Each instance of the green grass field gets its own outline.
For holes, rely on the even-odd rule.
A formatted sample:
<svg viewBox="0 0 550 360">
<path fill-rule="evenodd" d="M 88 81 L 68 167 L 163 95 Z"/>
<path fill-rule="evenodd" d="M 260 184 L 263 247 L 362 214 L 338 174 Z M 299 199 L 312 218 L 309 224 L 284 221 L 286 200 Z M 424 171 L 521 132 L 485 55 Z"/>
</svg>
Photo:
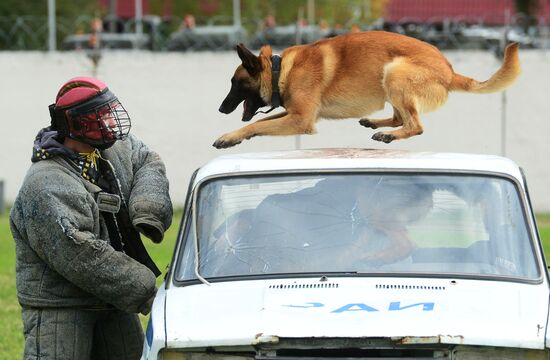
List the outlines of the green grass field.
<svg viewBox="0 0 550 360">
<path fill-rule="evenodd" d="M 0 215 L 0 317 L 1 321 L 0 330 L 0 360 L 5 360 L 20 359 L 22 355 L 23 342 L 22 327 L 20 316 L 20 307 L 17 301 L 15 287 L 15 249 L 9 228 L 8 213 Z M 159 245 L 154 245 L 147 241 L 145 242 L 151 256 L 163 272 L 170 262 L 180 220 L 181 220 L 181 212 L 177 212 L 174 217 L 173 223 L 166 235 L 165 241 Z M 546 254 L 550 254 L 550 214 L 538 216 L 539 229 L 542 239 Z M 142 322 L 145 326 L 148 317 L 142 317 Z M 162 278 L 158 278 L 158 283 L 162 282 Z"/>
</svg>

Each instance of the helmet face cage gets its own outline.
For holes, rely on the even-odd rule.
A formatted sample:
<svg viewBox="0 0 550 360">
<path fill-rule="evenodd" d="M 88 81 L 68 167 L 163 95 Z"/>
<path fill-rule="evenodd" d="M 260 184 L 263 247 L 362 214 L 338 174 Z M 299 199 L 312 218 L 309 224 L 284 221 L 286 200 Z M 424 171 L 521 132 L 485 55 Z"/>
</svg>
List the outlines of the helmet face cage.
<svg viewBox="0 0 550 360">
<path fill-rule="evenodd" d="M 114 100 L 96 108 L 83 112 L 78 111 L 77 109 L 67 110 L 66 115 L 69 125 L 69 137 L 97 147 L 106 144 L 112 144 L 117 140 L 121 140 L 127 137 L 131 127 L 131 122 L 128 114 L 120 102 L 115 98 Z"/>
<path fill-rule="evenodd" d="M 67 136 L 71 138 L 101 149 L 109 147 L 117 140 L 121 140 L 127 137 L 131 127 L 131 121 L 127 112 L 118 99 L 108 90 L 99 95 L 81 104 L 64 109 L 58 109 L 64 111 L 64 117 L 67 123 Z"/>
</svg>

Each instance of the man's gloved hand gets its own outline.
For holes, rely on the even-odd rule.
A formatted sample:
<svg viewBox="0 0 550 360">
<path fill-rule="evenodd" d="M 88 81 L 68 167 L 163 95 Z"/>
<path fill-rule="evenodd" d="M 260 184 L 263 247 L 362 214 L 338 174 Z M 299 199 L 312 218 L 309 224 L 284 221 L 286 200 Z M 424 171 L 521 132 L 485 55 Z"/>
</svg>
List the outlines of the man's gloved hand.
<svg viewBox="0 0 550 360">
<path fill-rule="evenodd" d="M 149 224 L 143 223 L 138 223 L 134 225 L 137 230 L 144 235 L 156 243 L 160 243 L 161 242 L 163 238 L 163 234 L 160 230 L 153 226 Z"/>
<path fill-rule="evenodd" d="M 142 304 L 138 310 L 142 315 L 148 315 L 151 311 L 153 303 L 155 296 L 153 295 L 144 303 Z"/>
</svg>

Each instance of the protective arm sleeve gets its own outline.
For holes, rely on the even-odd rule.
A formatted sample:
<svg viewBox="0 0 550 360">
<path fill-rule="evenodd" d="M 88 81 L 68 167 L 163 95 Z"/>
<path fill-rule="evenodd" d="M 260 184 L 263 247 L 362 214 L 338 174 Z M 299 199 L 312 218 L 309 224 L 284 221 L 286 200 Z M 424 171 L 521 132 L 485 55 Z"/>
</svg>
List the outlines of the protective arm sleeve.
<svg viewBox="0 0 550 360">
<path fill-rule="evenodd" d="M 136 138 L 131 136 L 129 138 L 132 144 L 132 161 L 134 177 L 133 184 L 129 200 L 129 211 L 132 222 L 136 229 L 155 242 L 158 243 L 162 241 L 165 232 L 171 224 L 173 212 L 172 203 L 169 194 L 169 185 L 164 164 L 158 154 L 148 149 L 148 147 Z"/>
<path fill-rule="evenodd" d="M 33 194 L 32 199 L 28 199 L 24 215 L 27 220 L 27 237 L 31 246 L 39 256 L 54 270 L 72 283 L 103 301 L 129 313 L 136 313 L 146 311 L 147 303 L 155 293 L 155 276 L 148 268 L 121 252 L 115 251 L 105 239 L 100 239 L 95 235 L 99 230 L 96 205 L 91 195 L 68 191 L 60 186 L 53 189 L 49 187 Z"/>
</svg>

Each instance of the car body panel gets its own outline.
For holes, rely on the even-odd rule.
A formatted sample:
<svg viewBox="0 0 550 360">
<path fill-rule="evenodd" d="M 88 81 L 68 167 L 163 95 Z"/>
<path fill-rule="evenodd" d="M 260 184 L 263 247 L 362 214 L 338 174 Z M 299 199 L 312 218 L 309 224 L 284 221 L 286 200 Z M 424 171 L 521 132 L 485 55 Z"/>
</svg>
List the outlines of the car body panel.
<svg viewBox="0 0 550 360">
<path fill-rule="evenodd" d="M 145 339 L 142 357 L 145 358 L 151 357 L 156 358 L 156 355 L 160 349 L 164 348 L 166 344 L 165 313 L 165 308 L 166 294 L 165 283 L 163 282 L 159 288 L 155 297 L 145 333 Z"/>
<path fill-rule="evenodd" d="M 318 150 L 303 150 L 257 153 L 249 153 L 221 156 L 212 160 L 200 168 L 194 180 L 195 185 L 212 176 L 227 175 L 235 175 L 259 172 L 302 171 L 324 170 L 328 171 L 347 170 L 367 171 L 386 170 L 407 170 L 412 171 L 425 170 L 449 172 L 461 171 L 466 172 L 489 172 L 507 174 L 518 180 L 523 186 L 521 172 L 514 162 L 506 158 L 490 155 L 420 152 L 412 152 L 397 150 L 341 149 L 320 149 Z"/>
<path fill-rule="evenodd" d="M 166 307 L 167 313 L 172 314 L 166 321 L 168 347 L 199 347 L 258 344 L 259 335 L 289 338 L 339 338 L 383 337 L 394 338 L 437 338 L 440 343 L 459 343 L 467 345 L 484 345 L 535 348 L 544 348 L 545 329 L 548 303 L 548 291 L 536 285 L 488 281 L 440 279 L 381 278 L 329 278 L 325 283 L 316 279 L 257 280 L 193 285 L 181 287 L 170 292 Z M 195 324 L 191 327 L 180 326 L 185 323 Z"/>
</svg>

